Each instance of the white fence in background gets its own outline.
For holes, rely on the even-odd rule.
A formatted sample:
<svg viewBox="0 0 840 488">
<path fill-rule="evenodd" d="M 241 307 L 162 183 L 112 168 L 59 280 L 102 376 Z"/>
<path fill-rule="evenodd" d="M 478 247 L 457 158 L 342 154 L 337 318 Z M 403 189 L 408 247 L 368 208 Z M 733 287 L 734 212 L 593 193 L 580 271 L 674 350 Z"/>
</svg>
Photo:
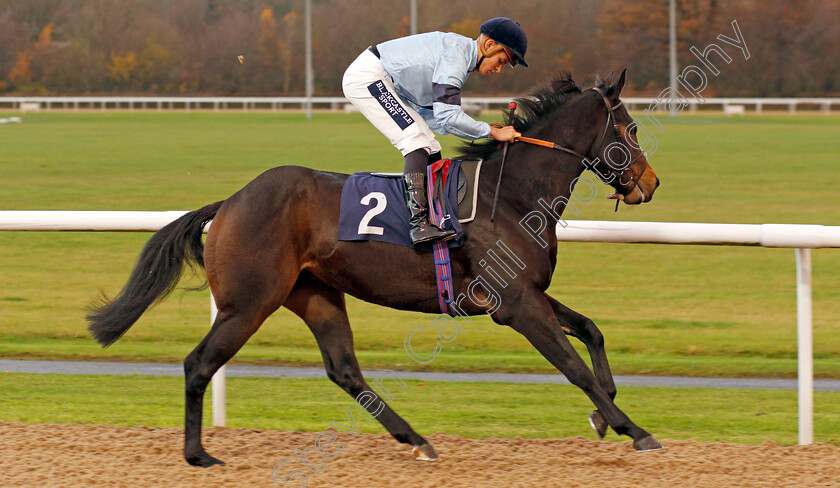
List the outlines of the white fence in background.
<svg viewBox="0 0 840 488">
<path fill-rule="evenodd" d="M 799 444 L 813 444 L 813 362 L 811 264 L 810 248 L 840 248 L 840 226 L 773 224 L 756 225 L 687 223 L 567 221 L 567 227 L 557 226 L 557 236 L 560 241 L 633 243 L 691 244 L 778 247 L 795 249 L 796 262 L 799 402 Z M 155 231 L 186 213 L 182 211 L 154 212 L 112 211 L 0 211 L 0 231 Z M 213 377 L 213 425 L 225 425 L 225 371 L 224 367 Z M 216 308 L 211 294 L 211 324 L 215 320 Z"/>
<path fill-rule="evenodd" d="M 24 97 L 0 97 L 0 109 L 31 111 L 60 109 L 65 110 L 169 110 L 261 110 L 304 109 L 310 100 L 314 108 L 328 109 L 334 111 L 342 110 L 349 102 L 345 97 L 314 97 L 310 99 L 303 97 L 143 97 L 139 96 L 89 97 L 76 97 L 58 96 L 40 97 L 28 96 Z M 687 111 L 696 112 L 698 107 L 711 108 L 729 113 L 740 113 L 746 107 L 752 107 L 756 113 L 762 113 L 765 107 L 775 107 L 793 113 L 805 109 L 813 111 L 819 110 L 828 115 L 834 109 L 840 108 L 840 98 L 707 98 L 702 103 L 693 97 L 685 100 L 689 105 Z M 466 97 L 462 99 L 463 106 L 485 110 L 507 108 L 511 98 L 499 97 Z M 657 99 L 645 97 L 627 97 L 622 99 L 630 110 L 642 110 L 654 106 L 656 110 L 664 111 L 667 100 L 657 104 Z"/>
</svg>

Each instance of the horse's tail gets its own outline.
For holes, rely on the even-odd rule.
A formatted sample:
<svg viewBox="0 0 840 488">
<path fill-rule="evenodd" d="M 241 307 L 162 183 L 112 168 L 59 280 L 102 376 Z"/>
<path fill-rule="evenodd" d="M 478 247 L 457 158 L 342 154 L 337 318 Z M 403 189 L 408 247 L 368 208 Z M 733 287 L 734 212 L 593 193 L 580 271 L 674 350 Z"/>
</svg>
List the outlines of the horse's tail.
<svg viewBox="0 0 840 488">
<path fill-rule="evenodd" d="M 104 295 L 93 303 L 87 316 L 89 323 L 88 330 L 103 347 L 109 346 L 123 335 L 140 317 L 149 307 L 161 301 L 173 291 L 181 276 L 184 263 L 191 260 L 204 267 L 202 236 L 204 226 L 215 216 L 224 201 L 220 201 L 188 213 L 167 225 L 153 235 L 146 244 L 136 263 L 128 281 L 116 298 L 110 300 Z"/>
</svg>

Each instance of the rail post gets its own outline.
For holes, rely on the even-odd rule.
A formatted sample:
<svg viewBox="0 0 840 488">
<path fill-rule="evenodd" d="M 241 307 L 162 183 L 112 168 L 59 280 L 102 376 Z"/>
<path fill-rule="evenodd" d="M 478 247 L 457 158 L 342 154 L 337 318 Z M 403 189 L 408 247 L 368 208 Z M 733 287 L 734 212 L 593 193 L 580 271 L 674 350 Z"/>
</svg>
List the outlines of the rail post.
<svg viewBox="0 0 840 488">
<path fill-rule="evenodd" d="M 226 426 L 226 365 L 222 365 L 212 378 L 212 417 L 214 426 Z M 211 311 L 211 328 L 215 322 L 217 314 L 217 307 L 212 292 L 210 293 Z"/>
<path fill-rule="evenodd" d="M 813 347 L 812 312 L 811 256 L 809 248 L 796 248 L 797 302 L 798 359 L 798 386 L 799 432 L 799 445 L 813 444 Z"/>
</svg>

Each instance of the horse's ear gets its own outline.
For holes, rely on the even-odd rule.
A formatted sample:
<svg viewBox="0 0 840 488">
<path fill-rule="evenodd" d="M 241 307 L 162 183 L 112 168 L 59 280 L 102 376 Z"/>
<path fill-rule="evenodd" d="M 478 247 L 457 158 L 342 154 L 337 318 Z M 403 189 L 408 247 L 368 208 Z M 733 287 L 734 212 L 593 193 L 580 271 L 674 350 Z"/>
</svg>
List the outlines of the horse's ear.
<svg viewBox="0 0 840 488">
<path fill-rule="evenodd" d="M 624 87 L 625 83 L 626 68 L 624 68 L 621 73 L 618 80 L 610 87 L 610 94 L 617 98 L 620 94 Z"/>
</svg>

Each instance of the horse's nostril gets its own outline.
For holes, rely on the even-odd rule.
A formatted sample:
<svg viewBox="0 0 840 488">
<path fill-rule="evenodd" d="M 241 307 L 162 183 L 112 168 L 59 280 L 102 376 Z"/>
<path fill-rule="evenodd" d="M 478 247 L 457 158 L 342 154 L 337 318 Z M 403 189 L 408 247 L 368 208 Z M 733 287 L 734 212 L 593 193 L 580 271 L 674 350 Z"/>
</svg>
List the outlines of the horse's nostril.
<svg viewBox="0 0 840 488">
<path fill-rule="evenodd" d="M 655 188 L 658 188 L 659 184 L 660 186 L 660 181 L 658 177 L 657 176 L 656 181 Z"/>
</svg>

